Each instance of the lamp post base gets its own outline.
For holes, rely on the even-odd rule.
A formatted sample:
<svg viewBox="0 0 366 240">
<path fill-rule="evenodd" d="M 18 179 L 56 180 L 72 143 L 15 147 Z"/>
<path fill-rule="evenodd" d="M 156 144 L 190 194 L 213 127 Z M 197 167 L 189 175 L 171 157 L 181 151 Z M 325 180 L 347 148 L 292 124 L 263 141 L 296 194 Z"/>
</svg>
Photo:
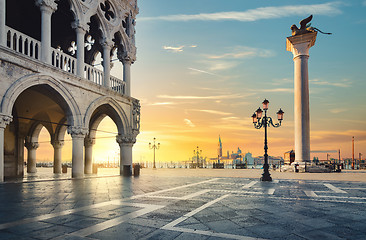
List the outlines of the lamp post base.
<svg viewBox="0 0 366 240">
<path fill-rule="evenodd" d="M 269 170 L 269 166 L 268 164 L 264 164 L 263 168 L 264 170 L 264 171 L 261 178 L 259 179 L 262 181 L 272 181 L 271 174 L 270 176 Z"/>
</svg>

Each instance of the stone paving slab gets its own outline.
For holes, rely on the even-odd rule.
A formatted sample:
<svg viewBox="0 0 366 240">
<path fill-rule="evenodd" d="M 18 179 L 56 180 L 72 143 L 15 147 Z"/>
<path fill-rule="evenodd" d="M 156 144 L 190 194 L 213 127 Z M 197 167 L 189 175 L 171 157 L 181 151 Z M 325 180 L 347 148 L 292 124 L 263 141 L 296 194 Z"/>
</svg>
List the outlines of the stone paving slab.
<svg viewBox="0 0 366 240">
<path fill-rule="evenodd" d="M 0 184 L 0 239 L 160 239 L 320 239 L 366 239 L 366 182 L 357 182 L 320 180 L 300 180 L 278 179 L 272 182 L 261 182 L 256 178 L 242 178 L 199 176 L 160 175 L 146 174 L 139 177 L 126 178 L 118 176 L 113 177 L 10 183 Z"/>
</svg>

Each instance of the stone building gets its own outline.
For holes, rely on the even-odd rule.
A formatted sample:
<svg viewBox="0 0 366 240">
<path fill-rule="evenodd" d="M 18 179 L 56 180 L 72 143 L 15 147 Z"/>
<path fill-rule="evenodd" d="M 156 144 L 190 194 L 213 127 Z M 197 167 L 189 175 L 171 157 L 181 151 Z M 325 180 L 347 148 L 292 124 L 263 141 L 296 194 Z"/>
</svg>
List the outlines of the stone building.
<svg viewBox="0 0 366 240">
<path fill-rule="evenodd" d="M 0 182 L 9 177 L 23 177 L 24 162 L 27 161 L 27 172 L 36 172 L 35 163 L 40 130 L 45 127 L 49 133 L 54 152 L 54 173 L 61 173 L 61 151 L 65 134 L 70 134 L 72 139 L 72 177 L 81 177 L 92 172 L 92 156 L 97 127 L 104 117 L 109 116 L 117 126 L 118 132 L 116 139 L 120 147 L 120 174 L 131 175 L 132 157 L 132 148 L 139 132 L 140 116 L 140 102 L 131 96 L 130 88 L 131 82 L 130 68 L 136 59 L 135 34 L 135 18 L 138 13 L 137 0 L 0 0 L 0 168 Z M 121 62 L 122 80 L 110 75 L 112 55 Z M 102 70 L 92 67 L 98 54 L 102 56 Z M 26 146 L 28 154 L 24 156 Z"/>
</svg>

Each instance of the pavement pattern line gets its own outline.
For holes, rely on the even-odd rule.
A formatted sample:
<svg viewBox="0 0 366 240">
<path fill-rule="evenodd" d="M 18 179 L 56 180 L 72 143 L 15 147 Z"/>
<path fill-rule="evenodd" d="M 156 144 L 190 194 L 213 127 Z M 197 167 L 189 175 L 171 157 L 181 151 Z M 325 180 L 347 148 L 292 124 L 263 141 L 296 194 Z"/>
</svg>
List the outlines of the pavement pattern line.
<svg viewBox="0 0 366 240">
<path fill-rule="evenodd" d="M 79 230 L 68 234 L 69 235 L 71 235 L 81 237 L 86 237 L 93 234 L 107 229 L 118 225 L 124 222 L 129 220 L 146 214 L 151 212 L 162 208 L 166 206 L 160 205 L 144 204 L 144 208 L 124 215 L 116 218 L 111 219 L 95 225 L 85 228 Z M 141 207 L 141 204 L 130 203 L 126 203 L 125 206 Z"/>
<path fill-rule="evenodd" d="M 0 230 L 24 224 L 45 220 L 56 217 L 63 216 L 82 211 L 91 209 L 96 208 L 107 206 L 111 204 L 119 204 L 124 201 L 118 200 L 111 200 L 113 201 L 108 201 L 83 207 L 71 209 L 59 212 L 47 214 L 45 214 L 38 216 L 29 218 L 25 218 L 20 220 L 0 224 Z M 199 182 L 166 189 L 156 191 L 134 196 L 127 199 L 133 199 L 165 192 L 183 188 L 197 185 L 209 182 L 215 181 L 220 178 L 213 178 L 215 179 L 211 179 Z"/>
<path fill-rule="evenodd" d="M 185 228 L 181 227 L 176 227 L 176 225 L 188 219 L 188 218 L 193 216 L 199 212 L 207 208 L 216 203 L 229 196 L 230 196 L 230 194 L 226 194 L 207 203 L 197 208 L 177 219 L 171 222 L 160 228 L 160 229 L 188 233 L 196 234 L 200 235 L 204 235 L 213 237 L 217 237 L 230 239 L 249 240 L 260 239 L 258 238 L 254 238 L 246 236 L 237 235 L 224 233 L 221 233 L 210 231 L 201 230 Z"/>
<path fill-rule="evenodd" d="M 259 181 L 253 181 L 243 186 L 243 189 L 252 187 L 254 185 Z"/>
<path fill-rule="evenodd" d="M 194 186 L 206 183 L 213 182 L 219 179 L 220 178 L 215 178 L 211 179 L 199 182 L 180 186 L 167 189 L 160 190 L 153 192 L 151 192 L 143 194 L 137 195 L 130 198 L 133 199 L 149 196 L 166 192 L 176 190 L 183 188 Z"/>
<path fill-rule="evenodd" d="M 310 191 L 304 190 L 304 193 L 309 197 L 318 197 L 318 196 L 314 191 Z"/>
<path fill-rule="evenodd" d="M 0 230 L 20 225 L 34 222 L 41 221 L 56 217 L 63 216 L 78 212 L 106 206 L 113 204 L 115 204 L 119 202 L 119 200 L 112 200 L 114 201 L 109 201 L 91 205 L 83 207 L 72 209 L 67 210 L 59 212 L 47 214 L 42 215 L 30 218 L 26 218 L 19 220 L 11 222 L 0 224 Z"/>
<path fill-rule="evenodd" d="M 336 187 L 331 184 L 324 184 L 325 186 L 337 193 L 347 193 L 347 192 L 340 189 Z"/>
</svg>

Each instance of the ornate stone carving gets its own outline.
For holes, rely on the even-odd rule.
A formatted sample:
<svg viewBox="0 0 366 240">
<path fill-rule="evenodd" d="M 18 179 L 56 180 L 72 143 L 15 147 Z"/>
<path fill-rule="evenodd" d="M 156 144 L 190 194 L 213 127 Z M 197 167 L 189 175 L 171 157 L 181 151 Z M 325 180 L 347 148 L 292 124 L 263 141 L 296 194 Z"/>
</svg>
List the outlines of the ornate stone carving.
<svg viewBox="0 0 366 240">
<path fill-rule="evenodd" d="M 136 135 L 132 134 L 125 134 L 123 135 L 118 135 L 116 136 L 116 140 L 118 144 L 134 144 L 136 141 Z"/>
<path fill-rule="evenodd" d="M 117 55 L 118 59 L 124 64 L 130 64 L 134 63 L 135 59 L 136 60 L 133 54 L 127 52 L 122 50 L 118 50 Z"/>
<path fill-rule="evenodd" d="M 80 126 L 70 126 L 67 128 L 67 132 L 73 137 L 71 138 L 84 138 L 88 133 L 88 129 L 86 128 L 84 128 Z"/>
<path fill-rule="evenodd" d="M 4 115 L 0 114 L 0 128 L 6 128 L 7 125 L 11 123 L 10 122 L 13 120 L 12 116 Z"/>
<path fill-rule="evenodd" d="M 133 116 L 133 124 L 132 129 L 135 131 L 139 132 L 140 128 L 140 108 L 141 108 L 139 100 L 135 99 L 133 102 L 133 108 L 132 112 Z"/>
<path fill-rule="evenodd" d="M 95 139 L 94 139 L 90 137 L 86 137 L 84 140 L 84 146 L 87 147 L 93 146 L 95 143 Z"/>
<path fill-rule="evenodd" d="M 79 29 L 84 31 L 85 32 L 89 31 L 90 28 L 88 24 L 85 23 L 80 20 L 75 20 L 75 21 L 71 23 L 71 27 L 74 29 Z"/>
<path fill-rule="evenodd" d="M 59 140 L 55 140 L 51 142 L 52 146 L 56 149 L 62 148 L 64 145 L 64 141 Z"/>
<path fill-rule="evenodd" d="M 103 2 L 105 3 L 100 3 L 100 7 L 101 9 L 104 13 L 104 17 L 109 21 L 112 19 L 116 18 L 115 17 L 114 11 L 112 11 L 113 9 L 111 6 L 110 2 L 107 0 L 105 1 Z"/>
<path fill-rule="evenodd" d="M 105 37 L 104 37 L 100 39 L 100 43 L 102 47 L 107 47 L 112 48 L 114 44 L 114 42 L 109 39 Z"/>
<path fill-rule="evenodd" d="M 36 0 L 35 4 L 39 7 L 40 7 L 41 11 L 42 9 L 44 10 L 48 10 L 52 12 L 56 11 L 57 9 L 57 4 L 53 1 L 55 0 Z"/>
<path fill-rule="evenodd" d="M 25 147 L 29 150 L 27 151 L 31 150 L 35 150 L 39 147 L 39 143 L 37 142 L 25 142 Z"/>
</svg>

